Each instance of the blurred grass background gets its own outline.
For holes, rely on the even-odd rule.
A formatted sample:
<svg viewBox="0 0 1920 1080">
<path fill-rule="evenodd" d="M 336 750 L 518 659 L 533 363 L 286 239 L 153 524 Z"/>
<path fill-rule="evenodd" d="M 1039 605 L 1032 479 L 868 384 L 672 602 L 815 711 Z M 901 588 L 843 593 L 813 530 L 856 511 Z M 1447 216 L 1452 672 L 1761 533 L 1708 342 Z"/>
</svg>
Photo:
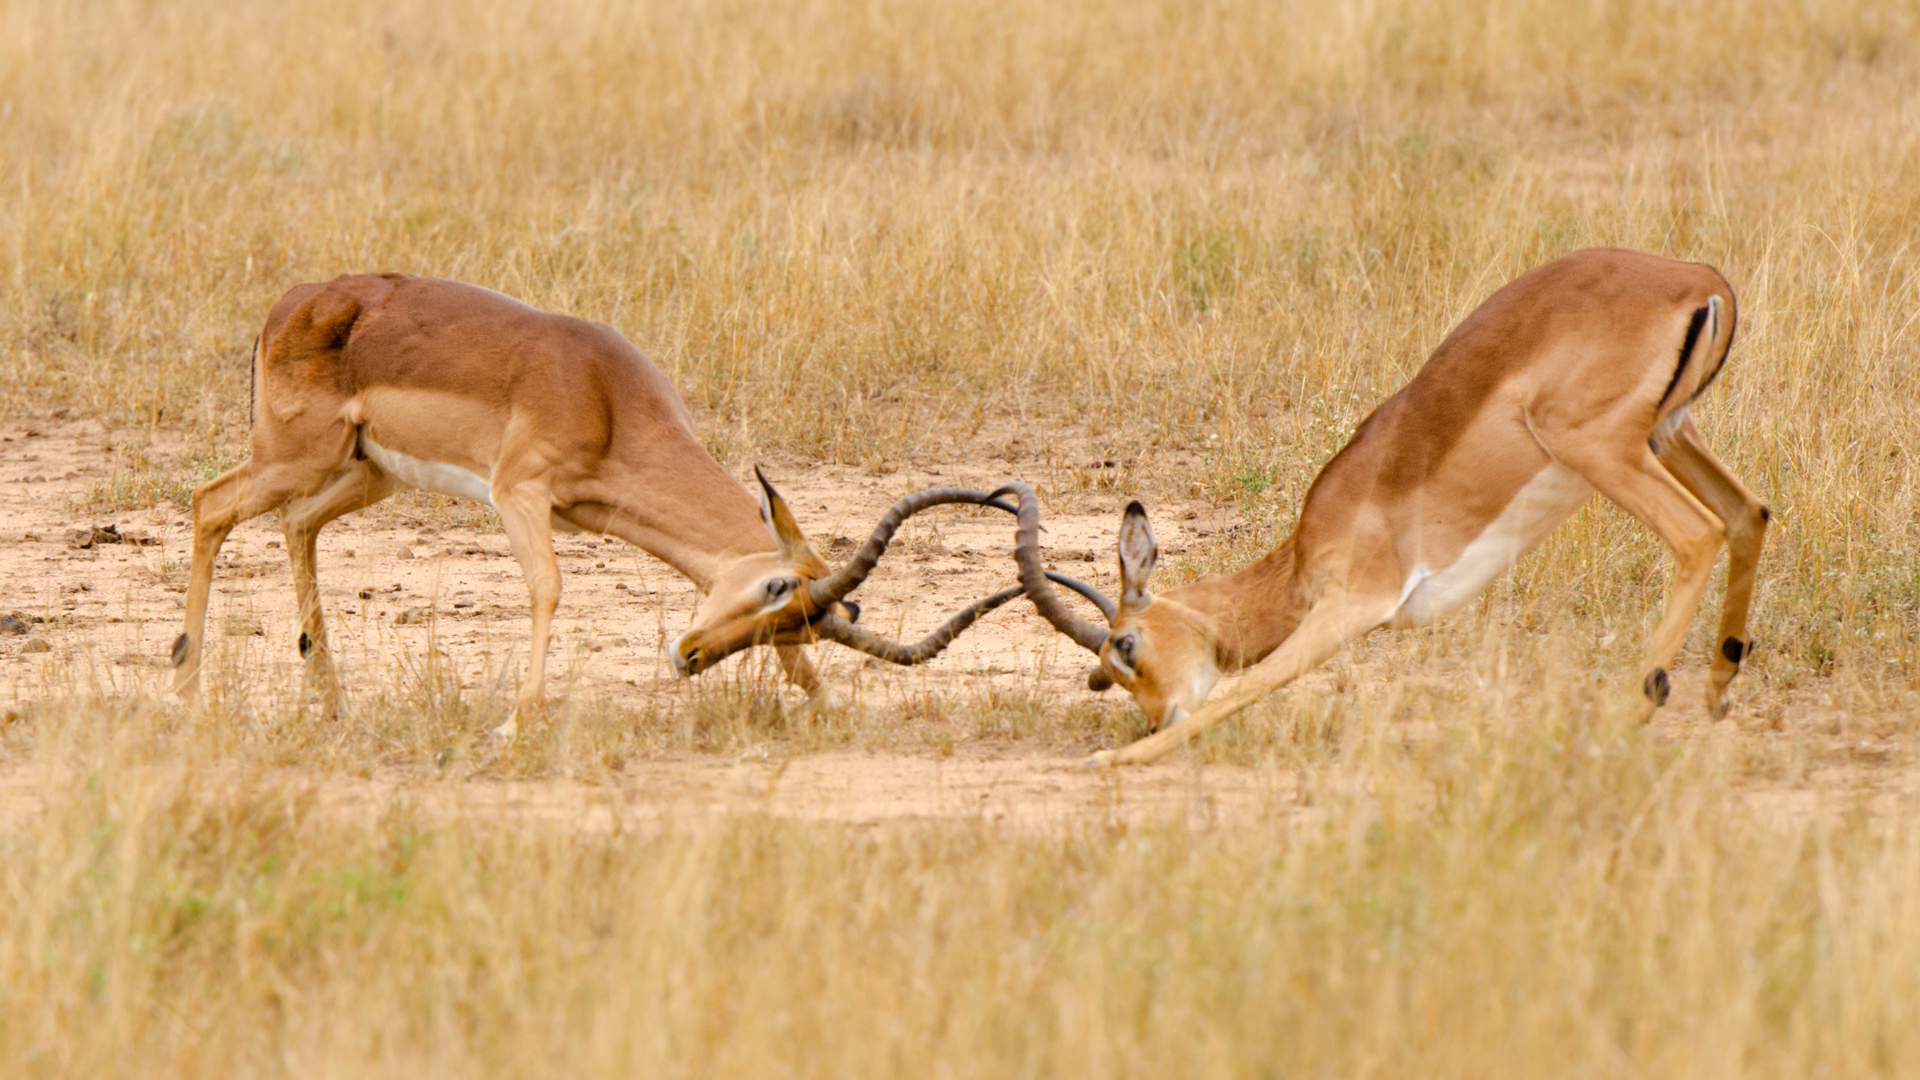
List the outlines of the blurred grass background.
<svg viewBox="0 0 1920 1080">
<path fill-rule="evenodd" d="M 21 418 L 67 408 L 122 429 L 180 429 L 193 449 L 174 460 L 128 461 L 100 506 L 163 501 L 245 450 L 246 352 L 270 302 L 296 282 L 380 269 L 465 279 L 620 328 L 674 377 L 723 461 L 850 462 L 877 471 L 999 454 L 1049 476 L 1056 506 L 1212 500 L 1246 522 L 1168 569 L 1175 578 L 1242 564 L 1283 535 L 1313 474 L 1469 309 L 1522 269 L 1588 244 L 1624 245 L 1718 265 L 1742 304 L 1731 367 L 1696 413 L 1712 445 L 1775 510 L 1743 694 L 1832 704 L 1832 740 L 1773 699 L 1758 723 L 1667 738 L 1618 725 L 1613 672 L 1638 658 L 1670 561 L 1651 535 L 1610 507 L 1592 506 L 1451 626 L 1362 644 L 1338 694 L 1297 694 L 1261 707 L 1205 751 L 1299 778 L 1312 810 L 1266 828 L 1010 837 L 973 823 L 871 832 L 734 818 L 603 838 L 531 823 L 424 824 L 401 796 L 377 823 L 341 821 L 274 786 L 197 791 L 192 769 L 427 767 L 470 704 L 414 701 L 400 672 L 376 729 L 342 735 L 238 697 L 196 722 L 139 699 L 50 698 L 5 747 L 10 762 L 44 769 L 37 811 L 0 831 L 10 870 L 0 896 L 1 1058 L 16 1075 L 598 1074 L 1897 1075 L 1913 1072 L 1920 870 L 1911 794 L 1920 508 L 1913 472 L 1920 166 L 1920 9 L 1914 3 L 1127 0 L 800 3 L 481 0 L 470 5 L 9 0 L 0 11 L 0 409 Z M 726 695 L 660 749 L 645 714 L 613 713 L 531 746 L 509 770 L 604 777 L 631 753 L 724 752 L 773 737 Z M 1111 730 L 1112 715 L 985 699 L 912 708 L 793 744 L 879 746 L 942 724 L 1005 727 L 1054 750 Z M 1893 792 L 1878 815 L 1815 781 L 1823 769 Z M 1757 812 L 1756 784 L 1808 794 L 1790 815 Z"/>
</svg>

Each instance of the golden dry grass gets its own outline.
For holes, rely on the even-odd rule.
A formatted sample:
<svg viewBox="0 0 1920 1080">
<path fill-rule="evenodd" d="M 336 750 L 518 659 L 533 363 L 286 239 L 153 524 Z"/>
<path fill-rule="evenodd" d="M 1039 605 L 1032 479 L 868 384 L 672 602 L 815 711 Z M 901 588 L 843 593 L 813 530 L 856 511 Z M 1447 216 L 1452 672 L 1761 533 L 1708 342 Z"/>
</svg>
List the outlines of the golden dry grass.
<svg viewBox="0 0 1920 1080">
<path fill-rule="evenodd" d="M 1920 159 L 1920 10 L 1910 3 L 1183 2 L 705 3 L 485 0 L 464 6 L 13 1 L 0 7 L 0 411 L 22 417 L 67 407 L 127 429 L 183 429 L 190 452 L 125 463 L 90 508 L 173 498 L 191 475 L 244 451 L 246 350 L 270 301 L 295 282 L 378 268 L 466 279 L 621 328 L 673 374 L 724 460 L 844 461 L 877 470 L 1001 451 L 1029 462 L 1055 501 L 1203 495 L 1240 508 L 1248 526 L 1171 569 L 1189 575 L 1243 562 L 1282 533 L 1314 472 L 1470 307 L 1518 271 L 1578 246 L 1614 243 L 1717 264 L 1742 300 L 1733 366 L 1698 413 L 1710 441 L 1775 509 L 1740 721 L 1664 734 L 1621 726 L 1620 703 L 1669 563 L 1653 538 L 1610 508 L 1592 507 L 1453 624 L 1361 645 L 1337 692 L 1273 700 L 1203 752 L 1294 780 L 1302 796 L 1271 822 L 1026 834 L 966 822 L 866 830 L 729 815 L 606 835 L 502 817 L 425 815 L 410 796 L 484 772 L 602 780 L 632 756 L 906 746 L 942 753 L 957 730 L 1063 753 L 1127 733 L 1120 709 L 1006 697 L 914 702 L 790 729 L 778 694 L 752 682 L 717 687 L 678 717 L 581 700 L 501 762 L 451 757 L 501 706 L 444 688 L 427 668 L 395 672 L 364 723 L 329 729 L 286 701 L 232 693 L 210 714 L 53 684 L 4 738 L 8 764 L 41 780 L 0 831 L 0 1068 L 12 1075 L 724 1074 L 1905 1075 L 1920 1069 L 1920 846 L 1911 794 L 1920 496 L 1913 479 Z M 389 811 L 333 814 L 259 769 L 342 775 L 413 769 Z"/>
</svg>

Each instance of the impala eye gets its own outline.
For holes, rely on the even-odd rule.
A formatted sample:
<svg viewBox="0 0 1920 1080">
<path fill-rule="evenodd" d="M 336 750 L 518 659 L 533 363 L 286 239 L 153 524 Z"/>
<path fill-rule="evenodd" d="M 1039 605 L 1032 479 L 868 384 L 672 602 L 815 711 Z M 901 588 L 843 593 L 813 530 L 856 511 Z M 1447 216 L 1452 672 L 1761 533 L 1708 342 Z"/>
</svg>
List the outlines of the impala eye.
<svg viewBox="0 0 1920 1080">
<path fill-rule="evenodd" d="M 792 582 L 785 578 L 775 578 L 766 582 L 764 591 L 766 600 L 771 601 L 778 600 L 785 597 L 792 590 Z"/>
<path fill-rule="evenodd" d="M 1115 665 L 1130 677 L 1135 673 L 1136 657 L 1139 635 L 1137 629 L 1113 635 L 1110 648 L 1111 658 Z"/>
</svg>

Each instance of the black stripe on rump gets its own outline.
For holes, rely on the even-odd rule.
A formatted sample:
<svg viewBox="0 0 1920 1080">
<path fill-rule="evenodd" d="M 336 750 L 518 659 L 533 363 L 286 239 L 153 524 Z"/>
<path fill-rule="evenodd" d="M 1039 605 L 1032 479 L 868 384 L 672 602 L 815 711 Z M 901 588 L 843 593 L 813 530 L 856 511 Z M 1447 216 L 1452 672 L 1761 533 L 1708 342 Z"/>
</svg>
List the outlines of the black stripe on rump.
<svg viewBox="0 0 1920 1080">
<path fill-rule="evenodd" d="M 1727 349 L 1721 354 L 1721 361 L 1707 376 L 1696 391 L 1696 398 L 1710 387 L 1724 369 L 1738 328 L 1738 301 L 1729 290 L 1728 296 L 1729 304 L 1729 339 Z"/>
<path fill-rule="evenodd" d="M 1686 369 L 1710 310 L 1707 306 L 1701 306 L 1693 312 L 1680 352 L 1676 368 L 1656 406 L 1656 412 L 1664 405 L 1673 392 Z"/>
</svg>

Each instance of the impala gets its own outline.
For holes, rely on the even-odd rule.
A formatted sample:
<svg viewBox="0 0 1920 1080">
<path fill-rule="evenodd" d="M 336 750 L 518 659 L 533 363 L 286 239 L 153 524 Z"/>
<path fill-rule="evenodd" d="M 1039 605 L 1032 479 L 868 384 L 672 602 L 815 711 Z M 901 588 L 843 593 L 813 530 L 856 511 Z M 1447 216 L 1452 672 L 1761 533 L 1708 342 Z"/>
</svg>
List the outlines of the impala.
<svg viewBox="0 0 1920 1080">
<path fill-rule="evenodd" d="M 1643 716 L 1666 703 L 1672 667 L 1724 540 L 1730 552 L 1729 576 L 1706 697 L 1711 716 L 1724 716 L 1726 689 L 1750 648 L 1745 626 L 1769 512 L 1707 448 L 1688 411 L 1724 367 L 1735 329 L 1735 300 L 1725 279 L 1711 267 L 1617 249 L 1591 249 L 1560 257 L 1517 278 L 1480 305 L 1443 341 L 1410 383 L 1373 412 L 1310 486 L 1291 537 L 1250 567 L 1157 593 L 1148 588 L 1158 549 L 1144 508 L 1136 501 L 1125 510 L 1118 539 L 1121 597 L 1101 602 L 1106 628 L 1077 617 L 1048 589 L 1040 566 L 1031 493 L 1023 493 L 1017 551 L 1023 585 L 1048 621 L 1101 659 L 1089 686 L 1120 684 L 1159 730 L 1118 751 L 1095 755 L 1100 763 L 1150 762 L 1316 667 L 1352 639 L 1377 627 L 1427 624 L 1468 602 L 1598 490 L 1656 533 L 1675 553 L 1676 570 L 1642 670 Z M 1246 674 L 1216 701 L 1206 700 L 1222 673 Z"/>
<path fill-rule="evenodd" d="M 252 354 L 251 457 L 193 492 L 194 532 L 184 631 L 172 646 L 178 694 L 196 699 L 215 556 L 235 525 L 275 509 L 281 512 L 299 609 L 299 649 L 330 710 L 340 692 L 329 654 L 315 570 L 317 534 L 328 522 L 409 488 L 472 498 L 496 508 L 532 595 L 531 657 L 520 706 L 541 700 L 549 638 L 562 584 L 551 541 L 554 529 L 616 535 L 656 556 L 690 579 L 702 595 L 690 629 L 671 649 L 676 669 L 691 675 L 733 651 L 761 642 L 774 644 L 788 679 L 817 700 L 825 687 L 798 645 L 824 636 L 903 664 L 932 657 L 977 615 L 1020 594 L 1018 586 L 973 604 L 921 643 L 907 647 L 854 627 L 858 607 L 842 600 L 865 578 L 903 518 L 935 504 L 974 503 L 1014 509 L 981 492 L 943 488 L 910 496 L 894 507 L 858 558 L 836 573 L 811 549 L 777 490 L 761 475 L 757 500 L 701 446 L 683 401 L 662 373 L 611 327 L 540 311 L 483 287 L 384 273 L 294 287 L 272 308 Z M 522 709 L 518 707 L 496 734 L 512 736 Z"/>
</svg>

